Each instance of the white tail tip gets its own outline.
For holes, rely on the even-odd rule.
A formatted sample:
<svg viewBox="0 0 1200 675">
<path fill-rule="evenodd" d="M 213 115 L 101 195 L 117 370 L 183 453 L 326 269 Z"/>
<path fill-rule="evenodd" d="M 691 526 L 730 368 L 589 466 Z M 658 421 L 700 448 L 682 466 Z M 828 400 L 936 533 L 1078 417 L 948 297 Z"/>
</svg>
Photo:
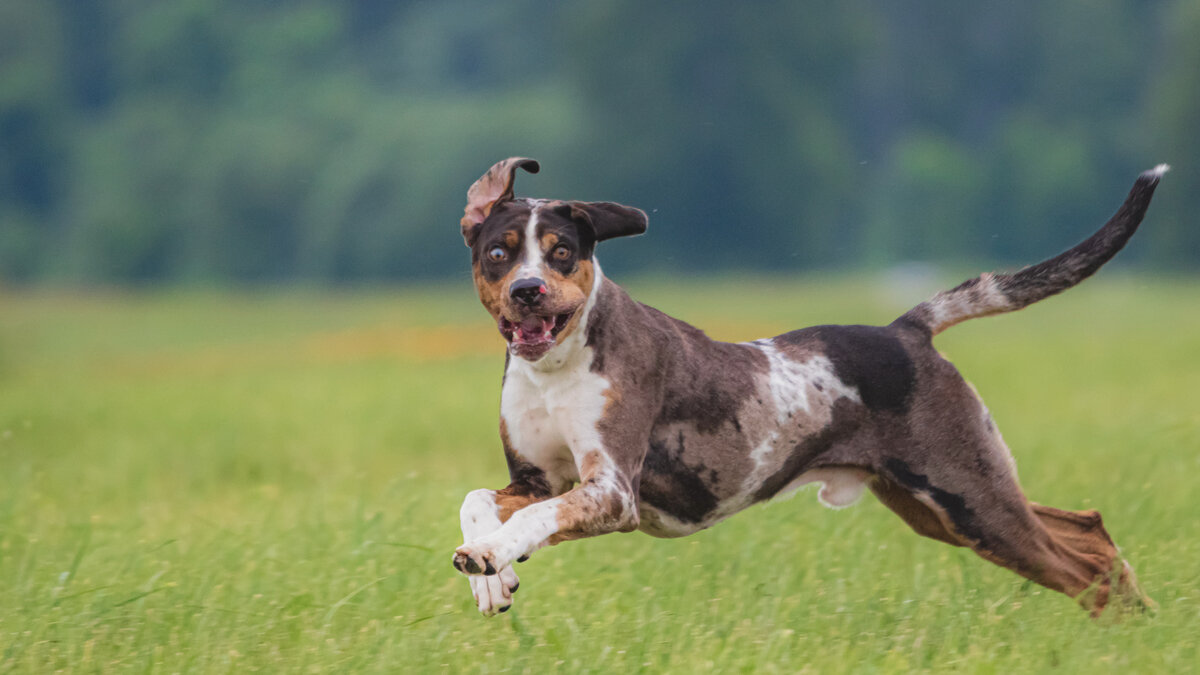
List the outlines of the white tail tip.
<svg viewBox="0 0 1200 675">
<path fill-rule="evenodd" d="M 1164 163 L 1158 165 L 1150 170 L 1146 171 L 1144 175 L 1155 178 L 1161 178 L 1164 174 L 1170 170 L 1170 166 Z"/>
</svg>

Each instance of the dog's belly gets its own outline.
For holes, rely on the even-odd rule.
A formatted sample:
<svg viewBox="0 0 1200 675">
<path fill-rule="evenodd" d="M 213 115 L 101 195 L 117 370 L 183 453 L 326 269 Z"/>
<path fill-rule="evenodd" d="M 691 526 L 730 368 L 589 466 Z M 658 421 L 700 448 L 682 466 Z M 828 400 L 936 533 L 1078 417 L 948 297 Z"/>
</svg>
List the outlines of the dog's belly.
<svg viewBox="0 0 1200 675">
<path fill-rule="evenodd" d="M 742 492 L 716 504 L 714 508 L 696 519 L 687 510 L 686 502 L 656 506 L 643 498 L 639 503 L 640 530 L 655 537 L 670 538 L 682 537 L 710 527 L 759 501 L 755 496 L 755 490 Z M 787 483 L 775 496 L 785 494 L 809 484 L 820 483 L 818 498 L 823 505 L 832 508 L 843 508 L 856 502 L 861 496 L 872 473 L 863 469 L 852 467 L 819 467 L 802 472 Z M 686 489 L 681 484 L 678 489 Z"/>
</svg>

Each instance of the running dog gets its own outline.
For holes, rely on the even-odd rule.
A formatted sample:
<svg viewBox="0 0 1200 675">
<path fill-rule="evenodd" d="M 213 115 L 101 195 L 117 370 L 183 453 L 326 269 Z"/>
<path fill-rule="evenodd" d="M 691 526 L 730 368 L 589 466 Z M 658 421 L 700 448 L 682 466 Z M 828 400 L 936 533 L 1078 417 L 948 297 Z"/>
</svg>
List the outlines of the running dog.
<svg viewBox="0 0 1200 675">
<path fill-rule="evenodd" d="M 1073 598 L 1096 617 L 1115 599 L 1125 608 L 1150 606 L 1095 511 L 1066 511 L 1027 501 L 1018 483 L 1013 459 L 982 400 L 932 344 L 932 337 L 966 319 L 1013 311 L 1073 287 L 1120 251 L 1140 223 L 1167 165 L 1142 173 L 1117 213 L 1091 237 L 1062 254 L 1012 274 L 983 274 L 916 306 L 887 326 L 815 326 L 748 343 L 715 342 L 698 329 L 636 301 L 603 275 L 594 255 L 595 245 L 610 238 L 642 234 L 649 224 L 645 212 L 621 204 L 514 198 L 513 181 L 518 168 L 536 174 L 539 164 L 523 157 L 497 163 L 470 188 L 461 227 L 479 296 L 508 345 L 499 426 L 511 482 L 503 489 L 468 493 L 460 511 L 464 544 L 454 552 L 453 566 L 468 577 L 479 610 L 488 615 L 508 610 L 519 580 L 512 566 L 546 545 L 614 532 L 642 531 L 662 538 L 688 535 L 806 483 L 820 482 L 819 498 L 829 506 L 851 505 L 867 487 L 920 535 L 971 549 L 987 560 Z"/>
</svg>

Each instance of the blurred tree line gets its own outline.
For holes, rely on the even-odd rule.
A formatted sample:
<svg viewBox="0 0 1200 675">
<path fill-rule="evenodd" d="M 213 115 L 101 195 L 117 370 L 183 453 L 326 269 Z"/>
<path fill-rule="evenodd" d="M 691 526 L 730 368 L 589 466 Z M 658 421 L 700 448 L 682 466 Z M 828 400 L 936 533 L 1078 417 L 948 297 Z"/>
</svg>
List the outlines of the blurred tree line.
<svg viewBox="0 0 1200 675">
<path fill-rule="evenodd" d="M 1192 0 L 1146 0 L 982 3 L 851 0 L 835 3 L 771 1 L 693 3 L 406 0 L 7 0 L 0 4 L 0 282 L 175 282 L 403 279 L 465 274 L 458 222 L 468 185 L 496 160 L 518 153 L 543 160 L 543 174 L 519 178 L 517 194 L 623 201 L 651 213 L 651 235 L 602 257 L 607 267 L 669 272 L 711 267 L 787 270 L 884 264 L 902 260 L 1033 262 L 1081 239 L 1113 212 L 1137 173 L 1163 160 L 1175 165 L 1131 260 L 1172 268 L 1200 265 L 1200 160 L 1200 4 Z"/>
</svg>

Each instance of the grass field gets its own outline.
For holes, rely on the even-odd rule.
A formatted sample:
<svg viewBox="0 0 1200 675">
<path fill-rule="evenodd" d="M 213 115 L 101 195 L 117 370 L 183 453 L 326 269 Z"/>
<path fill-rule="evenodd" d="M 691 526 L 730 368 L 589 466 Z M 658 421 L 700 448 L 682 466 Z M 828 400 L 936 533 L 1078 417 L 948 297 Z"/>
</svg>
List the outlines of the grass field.
<svg viewBox="0 0 1200 675">
<path fill-rule="evenodd" d="M 456 513 L 466 491 L 507 482 L 496 431 L 502 344 L 465 281 L 437 287 L 347 292 L 0 294 L 0 672 L 547 672 L 711 671 L 728 672 L 1189 672 L 1200 668 L 1200 393 L 1200 280 L 1132 278 L 1111 273 L 1020 313 L 967 323 L 938 338 L 938 345 L 978 387 L 1014 451 L 1026 493 L 1039 502 L 1070 509 L 1097 508 L 1160 608 L 1156 617 L 1092 621 L 1070 601 L 957 549 L 918 537 L 869 495 L 855 508 L 829 512 L 809 492 L 745 512 L 715 528 L 682 540 L 656 540 L 641 534 L 613 535 L 543 550 L 518 568 L 523 581 L 513 611 L 490 620 L 480 616 L 449 558 L 460 540 Z M 634 295 L 729 340 L 751 339 L 814 323 L 885 323 L 924 296 L 872 282 L 754 279 L 687 283 L 630 283 Z"/>
</svg>

